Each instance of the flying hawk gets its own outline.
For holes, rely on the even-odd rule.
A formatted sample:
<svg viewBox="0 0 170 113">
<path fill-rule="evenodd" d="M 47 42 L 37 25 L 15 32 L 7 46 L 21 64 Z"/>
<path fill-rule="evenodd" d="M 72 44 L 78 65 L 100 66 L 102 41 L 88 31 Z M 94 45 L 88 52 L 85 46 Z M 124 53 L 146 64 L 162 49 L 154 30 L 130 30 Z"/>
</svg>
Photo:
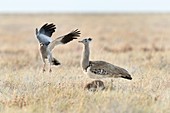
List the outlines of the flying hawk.
<svg viewBox="0 0 170 113">
<path fill-rule="evenodd" d="M 40 50 L 43 62 L 44 62 L 43 69 L 43 73 L 45 70 L 45 66 L 46 64 L 45 59 L 49 59 L 48 60 L 50 64 L 50 68 L 49 72 L 53 71 L 51 69 L 51 65 L 60 65 L 60 62 L 55 59 L 52 55 L 52 51 L 55 46 L 61 44 L 65 44 L 73 40 L 73 39 L 77 39 L 77 37 L 80 37 L 80 33 L 81 34 L 79 30 L 77 29 L 68 33 L 68 34 L 61 36 L 53 40 L 51 38 L 52 35 L 55 31 L 56 27 L 53 23 L 49 24 L 47 23 L 43 25 L 40 29 L 39 31 L 37 27 L 36 30 L 36 36 L 40 44 Z"/>
</svg>

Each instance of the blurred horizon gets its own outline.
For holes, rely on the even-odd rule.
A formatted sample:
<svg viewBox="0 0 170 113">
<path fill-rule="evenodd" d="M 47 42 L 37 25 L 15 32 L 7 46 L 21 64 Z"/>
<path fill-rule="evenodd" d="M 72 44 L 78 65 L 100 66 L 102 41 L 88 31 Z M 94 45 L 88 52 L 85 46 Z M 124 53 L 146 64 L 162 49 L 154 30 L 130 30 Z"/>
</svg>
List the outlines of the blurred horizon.
<svg viewBox="0 0 170 113">
<path fill-rule="evenodd" d="M 96 0 L 90 1 L 81 1 L 77 0 L 71 1 L 61 0 L 63 1 L 59 1 L 47 0 L 49 1 L 41 0 L 35 0 L 37 1 L 29 0 L 30 1 L 16 0 L 12 1 L 10 0 L 6 0 L 0 3 L 0 13 L 169 13 L 170 11 L 170 6 L 169 8 L 170 1 L 160 0 L 149 0 L 151 1 L 143 0 L 130 0 L 126 1 L 122 0 L 116 1 L 116 0 L 100 1 Z"/>
</svg>

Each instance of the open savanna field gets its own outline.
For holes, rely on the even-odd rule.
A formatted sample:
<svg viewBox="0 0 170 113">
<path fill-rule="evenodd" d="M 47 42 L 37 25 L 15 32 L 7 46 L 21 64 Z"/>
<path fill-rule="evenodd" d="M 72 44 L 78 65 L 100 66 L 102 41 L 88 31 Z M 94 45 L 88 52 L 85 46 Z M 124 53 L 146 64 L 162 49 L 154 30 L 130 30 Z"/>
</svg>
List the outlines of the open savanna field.
<svg viewBox="0 0 170 113">
<path fill-rule="evenodd" d="M 62 113 L 142 113 L 170 113 L 170 14 L 26 14 L 0 14 L 0 112 L 5 113 Z M 105 84 L 106 89 L 102 91 L 91 92 L 84 90 L 84 86 L 95 79 L 91 79 L 81 71 L 80 62 L 83 46 L 84 45 L 78 43 L 79 40 L 89 37 L 93 39 L 90 45 L 91 51 L 90 60 L 103 60 L 124 68 L 127 69 L 132 76 L 133 80 L 128 80 L 120 78 L 113 78 L 113 83 L 111 87 L 110 83 L 110 79 L 101 79 Z M 53 56 L 61 62 L 61 65 L 56 67 L 52 66 L 52 71 L 50 74 L 47 70 L 44 74 L 42 70 L 43 63 L 39 53 L 39 45 L 35 35 L 35 29 L 36 27 L 40 28 L 46 22 L 57 24 L 57 31 L 54 33 L 53 38 L 63 35 L 77 28 L 81 31 L 81 37 L 65 45 L 58 45 L 53 51 Z"/>
</svg>

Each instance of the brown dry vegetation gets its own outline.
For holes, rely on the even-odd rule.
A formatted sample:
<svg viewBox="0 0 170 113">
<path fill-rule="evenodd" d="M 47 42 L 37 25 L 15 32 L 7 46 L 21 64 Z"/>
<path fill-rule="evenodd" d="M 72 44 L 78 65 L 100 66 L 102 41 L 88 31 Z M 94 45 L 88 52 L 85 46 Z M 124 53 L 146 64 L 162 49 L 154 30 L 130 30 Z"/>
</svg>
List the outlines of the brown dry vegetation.
<svg viewBox="0 0 170 113">
<path fill-rule="evenodd" d="M 78 112 L 83 113 L 164 113 L 170 113 L 170 14 L 122 14 L 102 15 L 98 14 L 90 15 L 53 14 L 29 15 L 0 15 L 0 16 L 0 112 L 7 113 L 13 112 L 20 113 L 26 112 L 27 113 L 58 112 L 70 112 L 74 113 Z M 125 68 L 132 74 L 133 80 L 129 81 L 124 79 L 113 79 L 113 86 L 110 86 L 110 79 L 104 79 L 106 90 L 93 93 L 84 90 L 84 86 L 93 80 L 83 74 L 79 64 L 81 56 L 82 46 L 75 41 L 64 46 L 59 46 L 53 51 L 54 55 L 62 64 L 61 66 L 53 67 L 53 73 L 42 73 L 42 63 L 38 49 L 39 48 L 37 40 L 35 37 L 35 28 L 44 24 L 46 22 L 54 22 L 57 26 L 57 31 L 52 37 L 56 37 L 66 33 L 74 29 L 79 28 L 82 33 L 81 38 L 88 37 L 94 38 L 91 44 L 91 59 L 99 60 L 104 60 L 114 64 Z"/>
</svg>

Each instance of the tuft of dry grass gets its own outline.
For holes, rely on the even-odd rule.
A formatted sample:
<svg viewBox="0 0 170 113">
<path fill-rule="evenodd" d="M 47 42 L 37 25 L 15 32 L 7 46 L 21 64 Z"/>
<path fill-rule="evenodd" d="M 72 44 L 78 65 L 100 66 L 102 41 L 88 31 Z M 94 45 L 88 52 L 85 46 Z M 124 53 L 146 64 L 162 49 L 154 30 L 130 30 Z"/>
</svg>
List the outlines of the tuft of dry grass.
<svg viewBox="0 0 170 113">
<path fill-rule="evenodd" d="M 32 15 L 4 15 L 0 14 L 0 45 L 1 43 L 0 54 L 0 112 L 7 113 L 11 113 L 15 112 L 20 113 L 26 112 L 27 113 L 52 112 L 59 113 L 63 112 L 76 113 L 74 112 L 85 113 L 131 113 L 135 112 L 146 113 L 170 113 L 170 75 L 169 77 L 170 71 L 170 46 L 169 44 L 170 40 L 169 35 L 170 37 L 170 14 L 108 14 L 104 15 L 99 14 L 93 15 L 88 14 L 84 15 L 79 14 L 75 15 L 71 14 L 46 14 L 42 15 L 38 14 Z M 39 48 L 37 40 L 35 37 L 35 28 L 40 26 L 46 22 L 52 22 L 57 24 L 57 31 L 53 37 L 57 37 L 74 29 L 79 28 L 82 33 L 81 38 L 88 37 L 94 38 L 91 44 L 91 60 L 104 60 L 127 69 L 131 73 L 133 80 L 131 81 L 123 79 L 113 79 L 112 87 L 110 84 L 110 79 L 103 79 L 105 86 L 105 90 L 94 92 L 90 92 L 84 89 L 87 83 L 94 81 L 85 75 L 84 75 L 80 67 L 80 62 L 82 46 L 77 43 L 78 40 L 70 43 L 65 46 L 57 46 L 53 52 L 55 57 L 60 61 L 62 65 L 57 67 L 53 67 L 53 73 L 42 73 L 42 63 L 38 48 Z"/>
</svg>

